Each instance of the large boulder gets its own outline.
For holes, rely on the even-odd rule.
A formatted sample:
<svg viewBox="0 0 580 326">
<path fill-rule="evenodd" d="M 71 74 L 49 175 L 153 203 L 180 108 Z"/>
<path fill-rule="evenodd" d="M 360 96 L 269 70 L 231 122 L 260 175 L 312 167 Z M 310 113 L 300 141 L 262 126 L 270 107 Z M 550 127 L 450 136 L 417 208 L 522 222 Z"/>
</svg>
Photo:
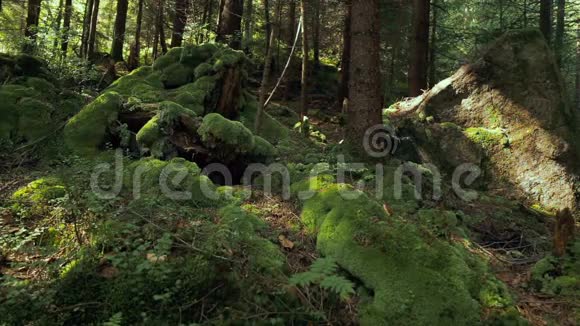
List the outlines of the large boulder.
<svg viewBox="0 0 580 326">
<path fill-rule="evenodd" d="M 578 130 L 575 113 L 567 102 L 565 87 L 552 54 L 541 33 L 536 30 L 522 30 L 508 33 L 489 45 L 478 60 L 462 67 L 452 76 L 442 81 L 420 97 L 397 104 L 395 112 L 390 115 L 391 120 L 400 122 L 407 120 L 406 126 L 412 125 L 415 134 L 419 134 L 418 143 L 439 164 L 454 168 L 461 163 L 456 158 L 466 157 L 465 162 L 482 165 L 488 187 L 498 190 L 505 189 L 505 195 L 514 195 L 532 205 L 538 205 L 548 209 L 579 208 L 579 163 L 577 159 L 579 151 Z M 483 154 L 481 160 L 475 152 L 465 153 L 465 140 L 478 146 Z M 457 126 L 453 129 L 455 140 L 449 141 L 447 134 L 439 132 L 445 124 Z"/>
</svg>

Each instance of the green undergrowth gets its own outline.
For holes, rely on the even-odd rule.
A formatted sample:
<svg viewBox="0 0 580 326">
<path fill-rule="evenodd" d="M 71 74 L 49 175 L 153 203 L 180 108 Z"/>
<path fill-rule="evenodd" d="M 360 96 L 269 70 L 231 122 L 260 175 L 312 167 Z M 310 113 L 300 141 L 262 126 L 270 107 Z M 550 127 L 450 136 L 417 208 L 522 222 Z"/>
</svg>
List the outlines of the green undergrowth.
<svg viewBox="0 0 580 326">
<path fill-rule="evenodd" d="M 569 247 L 564 256 L 559 258 L 549 255 L 537 262 L 532 269 L 531 274 L 531 280 L 530 285 L 537 291 L 550 295 L 561 295 L 565 297 L 570 297 L 576 300 L 580 299 L 580 241 L 577 240 L 569 245 Z"/>
</svg>

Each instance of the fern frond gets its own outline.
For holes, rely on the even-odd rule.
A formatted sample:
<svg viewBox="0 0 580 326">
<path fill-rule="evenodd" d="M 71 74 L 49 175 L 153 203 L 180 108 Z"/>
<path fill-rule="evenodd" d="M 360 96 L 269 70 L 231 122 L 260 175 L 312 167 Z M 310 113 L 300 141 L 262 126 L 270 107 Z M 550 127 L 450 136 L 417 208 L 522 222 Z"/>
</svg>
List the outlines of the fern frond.
<svg viewBox="0 0 580 326">
<path fill-rule="evenodd" d="M 310 269 L 311 272 L 323 275 L 331 275 L 335 273 L 338 269 L 338 265 L 337 265 L 335 260 L 331 258 L 318 258 L 312 265 Z"/>
<path fill-rule="evenodd" d="M 298 286 L 307 286 L 311 284 L 316 283 L 320 281 L 324 275 L 310 271 L 307 272 L 295 274 L 289 279 L 290 284 Z"/>
<path fill-rule="evenodd" d="M 323 288 L 333 292 L 337 294 L 344 300 L 348 299 L 351 295 L 355 293 L 354 286 L 352 282 L 345 278 L 341 276 L 335 275 L 325 277 L 320 283 L 320 286 Z"/>
</svg>

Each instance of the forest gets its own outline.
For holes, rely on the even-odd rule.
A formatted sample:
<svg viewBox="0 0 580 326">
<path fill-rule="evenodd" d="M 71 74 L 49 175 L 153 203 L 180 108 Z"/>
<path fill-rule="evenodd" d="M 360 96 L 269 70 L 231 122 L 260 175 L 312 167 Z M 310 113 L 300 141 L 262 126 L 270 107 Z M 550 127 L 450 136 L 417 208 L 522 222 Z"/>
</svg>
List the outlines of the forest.
<svg viewBox="0 0 580 326">
<path fill-rule="evenodd" d="M 580 0 L 0 0 L 0 325 L 566 325 L 580 325 L 580 184 Z"/>
</svg>

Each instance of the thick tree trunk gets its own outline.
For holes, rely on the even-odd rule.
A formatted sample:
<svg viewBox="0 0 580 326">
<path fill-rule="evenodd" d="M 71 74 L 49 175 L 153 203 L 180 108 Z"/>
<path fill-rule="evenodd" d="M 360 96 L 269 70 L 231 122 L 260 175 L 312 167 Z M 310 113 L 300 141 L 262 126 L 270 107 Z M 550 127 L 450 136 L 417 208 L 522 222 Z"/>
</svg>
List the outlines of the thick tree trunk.
<svg viewBox="0 0 580 326">
<path fill-rule="evenodd" d="M 135 34 L 134 43 L 131 49 L 129 58 L 128 65 L 131 70 L 135 69 L 139 66 L 140 62 L 140 50 L 141 46 L 140 42 L 142 25 L 143 10 L 144 0 L 139 0 L 138 4 L 138 8 Z"/>
<path fill-rule="evenodd" d="M 123 49 L 125 37 L 126 22 L 127 18 L 128 4 L 128 0 L 117 0 L 117 8 L 115 21 L 111 55 L 116 62 L 123 61 Z"/>
<path fill-rule="evenodd" d="M 229 44 L 233 49 L 241 49 L 241 25 L 243 13 L 243 9 L 244 0 L 224 0 L 223 8 L 220 14 L 220 17 L 217 36 L 217 41 Z"/>
<path fill-rule="evenodd" d="M 437 21 L 438 11 L 437 6 L 438 0 L 432 0 L 432 4 L 433 4 L 432 8 L 431 35 L 429 58 L 429 87 L 433 87 L 437 83 L 436 76 L 436 66 L 437 44 Z"/>
<path fill-rule="evenodd" d="M 548 43 L 551 44 L 552 28 L 552 24 L 553 18 L 552 20 L 553 8 L 553 0 L 540 0 L 540 29 Z"/>
<path fill-rule="evenodd" d="M 288 30 L 288 34 L 286 40 L 287 44 L 291 46 L 294 42 L 296 30 L 296 0 L 289 0 L 289 14 L 287 30 Z"/>
<path fill-rule="evenodd" d="M 423 90 L 427 89 L 427 75 L 428 65 L 429 43 L 429 29 L 430 7 L 430 0 L 414 0 L 414 37 L 412 45 L 412 51 L 409 75 L 409 96 L 413 97 L 421 95 Z"/>
<path fill-rule="evenodd" d="M 93 6 L 91 18 L 91 23 L 89 31 L 88 45 L 87 50 L 87 59 L 91 59 L 94 55 L 96 43 L 96 39 L 98 19 L 99 12 L 100 0 L 93 0 Z"/>
<path fill-rule="evenodd" d="M 253 42 L 253 33 L 252 29 L 253 21 L 253 0 L 246 0 L 246 5 L 244 23 L 244 48 L 246 53 L 250 53 L 251 51 L 250 47 Z"/>
<path fill-rule="evenodd" d="M 80 54 L 81 58 L 86 58 L 88 50 L 88 42 L 90 31 L 90 27 L 93 8 L 93 4 L 94 0 L 87 0 L 85 6 L 85 11 L 83 21 L 83 27 L 81 37 L 81 45 Z"/>
<path fill-rule="evenodd" d="M 35 50 L 36 46 L 37 31 L 38 27 L 41 7 L 41 0 L 28 0 L 27 18 L 26 20 L 25 35 L 27 38 L 23 51 L 27 53 L 31 53 Z"/>
<path fill-rule="evenodd" d="M 566 0 L 557 0 L 558 7 L 557 16 L 556 30 L 555 41 L 555 47 L 557 62 L 561 68 L 562 62 L 563 49 L 565 26 L 566 12 L 565 8 L 566 4 Z"/>
<path fill-rule="evenodd" d="M 72 13 L 72 0 L 65 0 L 64 16 L 61 45 L 61 49 L 63 57 L 67 57 L 68 48 L 70 33 L 70 28 Z"/>
<path fill-rule="evenodd" d="M 308 41 L 307 14 L 307 5 L 306 0 L 301 0 L 302 27 L 302 44 L 303 56 L 302 63 L 301 86 L 301 105 L 300 107 L 301 119 L 308 114 L 308 102 L 307 98 L 308 88 L 309 61 L 309 45 Z"/>
<path fill-rule="evenodd" d="M 347 139 L 353 150 L 362 151 L 362 144 L 365 134 L 371 127 L 381 124 L 382 98 L 380 63 L 380 0 L 352 0 L 351 35 L 351 57 L 348 104 Z"/>
<path fill-rule="evenodd" d="M 339 89 L 338 98 L 338 105 L 341 105 L 348 96 L 348 88 L 350 72 L 350 62 L 351 40 L 351 26 L 352 4 L 352 0 L 347 0 L 345 4 L 345 13 L 343 37 L 343 45 L 341 61 L 341 79 Z"/>
<path fill-rule="evenodd" d="M 182 46 L 183 36 L 187 22 L 187 13 L 189 5 L 188 0 L 175 0 L 175 14 L 173 24 L 172 36 L 171 43 L 171 47 L 178 47 Z"/>
</svg>

